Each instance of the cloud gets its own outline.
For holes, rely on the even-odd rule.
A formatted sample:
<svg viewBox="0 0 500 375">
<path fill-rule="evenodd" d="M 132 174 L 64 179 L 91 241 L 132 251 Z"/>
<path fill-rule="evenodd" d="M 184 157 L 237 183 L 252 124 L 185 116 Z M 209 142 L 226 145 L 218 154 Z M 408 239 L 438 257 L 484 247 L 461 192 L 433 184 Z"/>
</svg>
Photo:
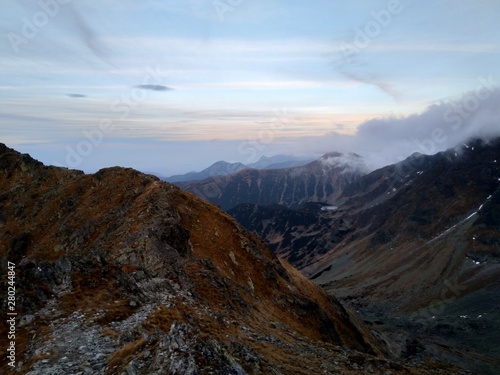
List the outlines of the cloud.
<svg viewBox="0 0 500 375">
<path fill-rule="evenodd" d="M 155 85 L 149 84 L 145 84 L 143 85 L 137 85 L 133 87 L 136 88 L 155 91 L 171 91 L 174 89 L 163 85 Z"/>
<path fill-rule="evenodd" d="M 103 44 L 98 32 L 96 31 L 83 15 L 81 11 L 72 3 L 66 3 L 63 9 L 65 13 L 63 17 L 59 17 L 64 24 L 61 25 L 66 33 L 69 30 L 73 31 L 77 41 L 83 45 L 98 59 L 105 62 L 111 66 L 115 67 L 110 61 L 108 48 Z"/>
<path fill-rule="evenodd" d="M 402 94 L 392 84 L 388 83 L 376 78 L 374 75 L 365 73 L 357 73 L 343 69 L 338 68 L 338 72 L 347 78 L 356 82 L 376 87 L 377 88 L 395 100 L 398 100 Z"/>
<path fill-rule="evenodd" d="M 481 84 L 477 90 L 469 92 L 457 98 L 432 104 L 424 112 L 403 117 L 393 116 L 371 119 L 361 124 L 354 135 L 343 134 L 332 132 L 322 137 L 306 137 L 297 141 L 295 149 L 301 152 L 321 154 L 332 151 L 347 152 L 355 152 L 365 157 L 370 168 L 374 169 L 403 160 L 414 152 L 425 154 L 434 154 L 467 142 L 472 138 L 481 138 L 485 140 L 500 137 L 500 87 L 492 86 L 491 76 L 488 82 L 484 79 L 480 80 Z"/>
<path fill-rule="evenodd" d="M 75 93 L 69 93 L 71 94 L 66 94 L 66 96 L 73 98 L 84 98 L 88 96 L 86 95 Z"/>
<path fill-rule="evenodd" d="M 376 63 L 374 67 L 372 63 L 373 55 L 371 58 L 367 58 L 363 53 L 358 53 L 348 56 L 344 54 L 347 52 L 339 50 L 331 60 L 334 70 L 339 74 L 348 80 L 360 83 L 364 85 L 372 86 L 390 97 L 396 101 L 400 100 L 403 94 L 394 85 L 394 84 L 382 78 L 380 73 L 373 73 L 380 69 L 379 67 L 377 70 Z M 366 53 L 368 51 L 361 51 Z"/>
</svg>

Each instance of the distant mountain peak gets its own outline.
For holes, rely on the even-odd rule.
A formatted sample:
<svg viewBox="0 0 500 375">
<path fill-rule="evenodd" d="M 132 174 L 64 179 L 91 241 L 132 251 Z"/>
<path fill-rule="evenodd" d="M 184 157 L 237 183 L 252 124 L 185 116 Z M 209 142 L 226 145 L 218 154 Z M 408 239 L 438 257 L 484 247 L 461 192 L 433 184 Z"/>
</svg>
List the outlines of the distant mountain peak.
<svg viewBox="0 0 500 375">
<path fill-rule="evenodd" d="M 276 169 L 291 168 L 305 165 L 313 160 L 312 158 L 306 157 L 295 156 L 279 154 L 278 155 L 270 156 L 263 155 L 257 162 L 248 165 L 248 167 L 259 169 Z"/>
<path fill-rule="evenodd" d="M 329 152 L 323 155 L 323 156 L 319 158 L 321 160 L 330 158 L 334 158 L 343 156 L 343 153 L 338 152 L 334 151 L 333 152 Z"/>
<path fill-rule="evenodd" d="M 357 171 L 363 173 L 369 172 L 363 157 L 355 153 L 350 153 L 330 152 L 325 154 L 317 160 L 325 167 L 336 168 L 341 168 L 347 171 Z"/>
<path fill-rule="evenodd" d="M 213 163 L 210 167 L 206 168 L 208 169 L 216 167 L 234 166 L 235 165 L 245 166 L 245 165 L 239 162 L 231 163 L 232 162 L 227 162 L 223 160 Z"/>
<path fill-rule="evenodd" d="M 218 161 L 211 165 L 207 168 L 199 172 L 191 172 L 181 175 L 176 175 L 165 178 L 164 180 L 168 182 L 174 183 L 190 181 L 203 180 L 211 177 L 228 175 L 240 171 L 249 167 L 239 162 L 232 163 L 224 161 Z"/>
</svg>

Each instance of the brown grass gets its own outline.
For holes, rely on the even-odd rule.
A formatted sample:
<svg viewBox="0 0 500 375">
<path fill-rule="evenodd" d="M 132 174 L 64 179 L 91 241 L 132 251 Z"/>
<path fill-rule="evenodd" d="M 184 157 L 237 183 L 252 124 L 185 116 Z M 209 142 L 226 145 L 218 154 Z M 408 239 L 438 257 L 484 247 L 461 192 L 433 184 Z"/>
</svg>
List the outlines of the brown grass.
<svg viewBox="0 0 500 375">
<path fill-rule="evenodd" d="M 32 357 L 27 361 L 23 364 L 22 369 L 23 369 L 23 373 L 28 371 L 31 367 L 33 365 L 37 362 L 41 361 L 45 359 L 54 360 L 56 360 L 56 357 L 54 353 L 42 353 Z M 20 358 L 19 355 L 18 358 Z"/>
<path fill-rule="evenodd" d="M 65 295 L 61 298 L 60 307 L 68 315 L 75 311 L 84 311 L 89 317 L 101 310 L 105 310 L 105 315 L 96 320 L 98 324 L 105 325 L 111 322 L 123 320 L 132 315 L 137 308 L 130 306 L 130 300 L 122 294 L 114 281 L 107 280 L 97 270 L 87 275 L 76 273 L 73 276 L 73 287 L 72 292 Z"/>
<path fill-rule="evenodd" d="M 166 333 L 168 333 L 172 324 L 174 321 L 183 322 L 186 320 L 182 313 L 176 308 L 169 308 L 162 306 L 148 317 L 146 321 L 144 322 L 144 326 L 151 332 L 157 328 L 161 330 Z"/>
<path fill-rule="evenodd" d="M 108 359 L 108 369 L 107 374 L 111 375 L 114 374 L 120 374 L 124 369 L 127 364 L 131 361 L 138 351 L 142 350 L 146 344 L 146 340 L 142 337 L 137 340 L 133 342 L 127 344 L 115 351 Z"/>
<path fill-rule="evenodd" d="M 107 336 L 112 338 L 117 339 L 120 337 L 119 333 L 113 329 L 109 327 L 104 327 L 101 332 L 101 336 Z"/>
</svg>

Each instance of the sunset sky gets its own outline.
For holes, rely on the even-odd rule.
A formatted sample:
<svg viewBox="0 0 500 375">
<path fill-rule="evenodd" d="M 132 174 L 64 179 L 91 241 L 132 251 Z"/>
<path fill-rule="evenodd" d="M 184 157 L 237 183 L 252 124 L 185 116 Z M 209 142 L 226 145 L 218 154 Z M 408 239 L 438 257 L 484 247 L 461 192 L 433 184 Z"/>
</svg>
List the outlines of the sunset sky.
<svg viewBox="0 0 500 375">
<path fill-rule="evenodd" d="M 499 127 L 500 35 L 500 3 L 496 0 L 423 1 L 409 0 L 372 1 L 296 0 L 99 0 L 2 0 L 0 15 L 0 141 L 46 163 L 91 171 L 115 164 L 167 175 L 203 169 L 219 159 L 252 163 L 262 155 L 285 154 L 319 155 L 329 151 L 355 151 L 369 158 L 382 151 L 379 164 L 393 162 L 415 151 L 439 151 L 477 130 L 483 132 Z"/>
</svg>

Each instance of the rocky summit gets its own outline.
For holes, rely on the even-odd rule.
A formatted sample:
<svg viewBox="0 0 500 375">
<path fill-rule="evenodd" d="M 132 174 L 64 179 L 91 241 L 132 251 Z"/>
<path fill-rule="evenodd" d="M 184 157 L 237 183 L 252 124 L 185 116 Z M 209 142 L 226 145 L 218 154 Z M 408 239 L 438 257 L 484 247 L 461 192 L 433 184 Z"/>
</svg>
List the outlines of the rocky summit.
<svg viewBox="0 0 500 375">
<path fill-rule="evenodd" d="M 411 368 L 390 360 L 392 348 L 369 329 L 357 316 L 320 288 L 308 281 L 287 263 L 273 255 L 261 241 L 216 207 L 152 176 L 123 168 L 108 168 L 91 175 L 77 171 L 45 166 L 30 157 L 0 145 L 0 240 L 1 272 L 6 276 L 8 261 L 15 264 L 16 305 L 15 368 L 9 366 L 3 355 L 0 371 L 4 373 L 37 374 L 332 374 L 378 373 L 382 374 L 455 373 L 454 367 L 431 362 Z M 2 275 L 2 312 L 7 308 L 7 283 Z M 3 344 L 7 335 L 7 325 L 2 323 L 0 335 Z"/>
</svg>

